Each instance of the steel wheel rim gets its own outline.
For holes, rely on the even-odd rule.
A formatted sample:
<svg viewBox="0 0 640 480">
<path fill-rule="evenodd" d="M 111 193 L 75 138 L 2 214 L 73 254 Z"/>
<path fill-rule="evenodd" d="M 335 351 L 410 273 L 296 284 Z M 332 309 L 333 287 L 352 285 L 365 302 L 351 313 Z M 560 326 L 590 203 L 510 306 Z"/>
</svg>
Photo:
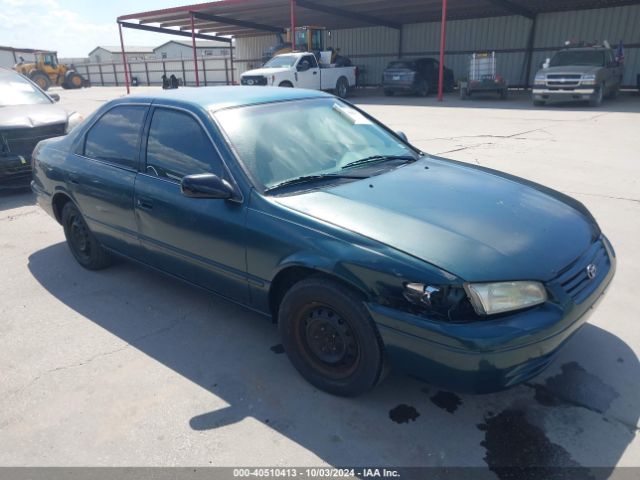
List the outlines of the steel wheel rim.
<svg viewBox="0 0 640 480">
<path fill-rule="evenodd" d="M 314 305 L 303 312 L 298 333 L 305 357 L 316 369 L 333 378 L 345 378 L 351 375 L 356 369 L 360 360 L 360 350 L 355 333 L 345 318 L 330 307 L 318 305 Z"/>
<path fill-rule="evenodd" d="M 69 236 L 75 252 L 83 259 L 88 259 L 91 254 L 91 243 L 88 229 L 83 219 L 79 215 L 75 215 L 70 219 L 69 226 Z"/>
<path fill-rule="evenodd" d="M 339 84 L 339 90 L 338 88 L 339 94 L 342 98 L 343 97 L 346 95 L 346 91 L 345 82 L 343 81 L 342 80 Z"/>
</svg>

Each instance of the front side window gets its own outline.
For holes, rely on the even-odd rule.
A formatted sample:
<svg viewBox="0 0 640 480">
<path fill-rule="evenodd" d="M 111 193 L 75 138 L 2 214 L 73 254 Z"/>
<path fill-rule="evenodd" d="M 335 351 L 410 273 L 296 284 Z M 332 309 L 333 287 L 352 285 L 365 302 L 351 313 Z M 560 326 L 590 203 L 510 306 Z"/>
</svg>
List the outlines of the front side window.
<svg viewBox="0 0 640 480">
<path fill-rule="evenodd" d="M 316 59 L 314 55 L 306 55 L 300 60 L 300 64 L 304 63 L 302 62 L 306 62 L 309 64 L 309 68 L 317 68 L 318 66 Z"/>
<path fill-rule="evenodd" d="M 91 128 L 86 136 L 84 154 L 87 157 L 105 161 L 124 167 L 132 169 L 137 169 L 140 136 L 147 107 L 143 106 L 124 105 L 113 108 L 103 115 Z"/>
<path fill-rule="evenodd" d="M 311 175 L 337 174 L 354 171 L 346 165 L 373 156 L 400 156 L 417 157 L 417 153 L 385 129 L 352 107 L 336 99 L 330 98 L 321 98 L 242 107 L 216 111 L 215 117 L 228 137 L 245 167 L 262 187 L 267 189 L 296 178 Z"/>
<path fill-rule="evenodd" d="M 208 137 L 198 122 L 189 114 L 175 110 L 159 108 L 154 112 L 150 127 L 147 144 L 146 169 L 147 174 L 178 182 L 186 175 L 205 173 L 213 173 L 219 176 L 223 174 L 222 162 Z"/>
</svg>

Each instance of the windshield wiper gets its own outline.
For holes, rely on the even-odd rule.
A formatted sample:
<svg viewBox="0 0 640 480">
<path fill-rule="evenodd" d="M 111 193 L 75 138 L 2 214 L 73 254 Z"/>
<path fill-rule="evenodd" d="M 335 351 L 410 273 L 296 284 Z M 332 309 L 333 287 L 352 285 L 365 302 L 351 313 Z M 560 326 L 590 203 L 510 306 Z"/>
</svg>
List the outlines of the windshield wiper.
<svg viewBox="0 0 640 480">
<path fill-rule="evenodd" d="M 357 166 L 365 164 L 385 161 L 394 160 L 405 160 L 409 162 L 413 162 L 418 160 L 414 156 L 408 155 L 375 155 L 353 161 L 346 164 L 341 169 L 346 169 Z"/>
<path fill-rule="evenodd" d="M 292 185 L 307 183 L 316 181 L 321 180 L 338 178 L 336 179 L 362 179 L 368 177 L 361 175 L 330 174 L 318 174 L 316 175 L 307 175 L 291 179 L 284 181 L 266 189 L 265 192 L 271 192 L 280 188 Z"/>
</svg>

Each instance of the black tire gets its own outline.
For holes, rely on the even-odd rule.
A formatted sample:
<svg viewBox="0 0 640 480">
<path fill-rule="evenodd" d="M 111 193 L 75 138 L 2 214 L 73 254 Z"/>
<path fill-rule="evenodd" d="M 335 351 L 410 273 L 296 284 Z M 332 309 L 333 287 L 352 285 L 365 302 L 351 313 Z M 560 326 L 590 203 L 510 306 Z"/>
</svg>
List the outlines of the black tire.
<svg viewBox="0 0 640 480">
<path fill-rule="evenodd" d="M 277 86 L 282 87 L 289 88 L 293 88 L 293 84 L 291 82 L 287 81 L 283 81 Z"/>
<path fill-rule="evenodd" d="M 392 90 L 385 89 L 384 91 L 384 95 L 389 97 L 394 96 L 395 92 Z"/>
<path fill-rule="evenodd" d="M 427 97 L 429 93 L 429 87 L 428 83 L 424 80 L 420 81 L 416 89 L 416 94 L 421 97 Z"/>
<path fill-rule="evenodd" d="M 319 275 L 304 280 L 296 284 L 286 294 L 279 308 L 279 328 L 285 350 L 293 365 L 305 379 L 318 388 L 335 395 L 344 396 L 357 396 L 370 390 L 377 384 L 385 370 L 385 361 L 381 339 L 375 325 L 369 316 L 360 297 L 356 292 L 329 278 Z"/>
<path fill-rule="evenodd" d="M 64 83 L 68 89 L 78 89 L 82 87 L 84 82 L 81 75 L 74 71 L 70 71 L 66 74 Z"/>
<path fill-rule="evenodd" d="M 345 98 L 348 96 L 349 88 L 348 80 L 344 77 L 340 77 L 337 81 L 336 86 L 334 91 L 335 95 L 341 98 Z"/>
<path fill-rule="evenodd" d="M 592 107 L 597 107 L 601 105 L 603 99 L 604 93 L 604 83 L 597 88 L 596 92 L 589 100 L 589 105 Z"/>
<path fill-rule="evenodd" d="M 545 101 L 541 100 L 533 100 L 533 105 L 536 106 L 543 106 L 545 105 Z"/>
<path fill-rule="evenodd" d="M 83 217 L 75 205 L 70 200 L 63 208 L 61 218 L 67 243 L 73 255 L 81 266 L 90 270 L 97 270 L 102 269 L 108 266 L 112 263 L 112 259 L 108 253 L 100 244 L 88 227 Z"/>
<path fill-rule="evenodd" d="M 40 71 L 35 71 L 30 74 L 30 79 L 40 87 L 44 91 L 48 90 L 51 85 L 51 81 L 49 77 L 44 73 Z"/>
</svg>

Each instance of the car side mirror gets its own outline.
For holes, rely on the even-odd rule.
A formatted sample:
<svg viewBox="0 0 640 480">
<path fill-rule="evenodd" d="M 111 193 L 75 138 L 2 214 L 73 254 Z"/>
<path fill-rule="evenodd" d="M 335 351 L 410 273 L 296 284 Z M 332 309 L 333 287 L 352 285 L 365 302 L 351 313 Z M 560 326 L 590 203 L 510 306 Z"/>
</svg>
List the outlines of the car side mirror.
<svg viewBox="0 0 640 480">
<path fill-rule="evenodd" d="M 58 102 L 60 101 L 60 97 L 59 95 L 55 93 L 50 93 L 49 96 L 54 102 Z"/>
<path fill-rule="evenodd" d="M 302 72 L 309 70 L 310 66 L 310 64 L 306 61 L 305 61 L 298 64 L 297 69 L 297 71 Z"/>
<path fill-rule="evenodd" d="M 181 191 L 184 196 L 192 198 L 227 199 L 233 198 L 234 190 L 230 183 L 216 175 L 209 173 L 203 174 L 196 174 L 183 177 L 181 184 Z"/>
<path fill-rule="evenodd" d="M 408 139 L 405 133 L 401 131 L 396 131 L 395 134 L 403 140 L 403 141 L 408 143 Z"/>
</svg>

